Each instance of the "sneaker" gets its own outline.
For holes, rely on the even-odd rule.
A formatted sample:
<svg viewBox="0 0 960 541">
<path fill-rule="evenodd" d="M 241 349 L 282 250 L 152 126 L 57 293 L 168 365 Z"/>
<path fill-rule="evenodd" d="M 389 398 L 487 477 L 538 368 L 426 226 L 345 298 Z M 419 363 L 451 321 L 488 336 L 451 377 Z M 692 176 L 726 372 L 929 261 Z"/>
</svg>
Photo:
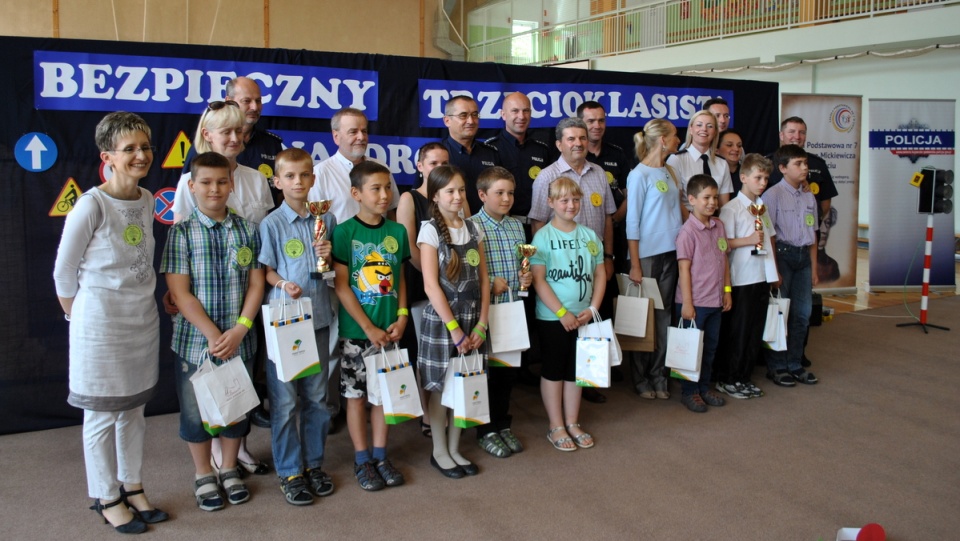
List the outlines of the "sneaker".
<svg viewBox="0 0 960 541">
<path fill-rule="evenodd" d="M 523 451 L 523 446 L 519 440 L 512 432 L 510 428 L 507 428 L 500 431 L 499 435 L 501 439 L 506 445 L 512 453 L 519 453 Z"/>
<path fill-rule="evenodd" d="M 382 490 L 385 486 L 384 480 L 382 479 L 375 466 L 372 462 L 367 462 L 363 464 L 355 464 L 355 474 L 359 484 L 363 490 L 372 491 Z"/>
<path fill-rule="evenodd" d="M 685 405 L 691 412 L 701 413 L 706 412 L 708 408 L 699 394 L 693 394 L 689 395 L 683 395 L 680 402 Z"/>
<path fill-rule="evenodd" d="M 330 476 L 318 468 L 307 470 L 306 476 L 310 486 L 310 490 L 313 495 L 320 497 L 328 496 L 334 492 L 334 485 Z"/>
<path fill-rule="evenodd" d="M 812 385 L 818 383 L 818 379 L 810 372 L 801 369 L 791 372 L 790 374 L 796 381 L 802 384 L 808 385 Z"/>
<path fill-rule="evenodd" d="M 403 485 L 405 480 L 401 472 L 396 469 L 387 458 L 377 463 L 376 466 L 377 471 L 383 480 L 386 486 L 391 487 Z"/>
<path fill-rule="evenodd" d="M 656 391 L 655 392 L 655 397 L 656 399 L 667 400 L 671 397 L 669 391 L 663 390 L 658 390 Z"/>
<path fill-rule="evenodd" d="M 703 402 L 710 406 L 715 407 L 720 407 L 725 405 L 725 400 L 720 396 L 713 392 L 708 390 L 708 391 L 700 393 L 700 396 Z"/>
<path fill-rule="evenodd" d="M 764 396 L 764 392 L 751 381 L 747 381 L 743 383 L 745 391 L 750 394 L 749 398 L 758 398 Z"/>
<path fill-rule="evenodd" d="M 771 379 L 776 385 L 784 387 L 792 387 L 796 385 L 796 382 L 794 378 L 789 372 L 785 371 L 779 371 L 775 373 L 768 373 L 767 375 L 768 379 Z"/>
<path fill-rule="evenodd" d="M 726 394 L 737 399 L 747 399 L 751 397 L 747 392 L 744 385 L 738 382 L 732 383 L 727 383 L 717 382 L 716 386 L 716 390 Z"/>
<path fill-rule="evenodd" d="M 478 440 L 478 443 L 480 447 L 490 454 L 498 458 L 505 458 L 511 456 L 512 452 L 505 442 L 501 438 L 499 434 L 495 432 L 490 432 Z"/>
<path fill-rule="evenodd" d="M 296 475 L 280 479 L 280 487 L 288 503 L 297 506 L 304 506 L 312 504 L 314 499 L 313 496 L 308 489 L 306 481 L 302 475 Z"/>
</svg>

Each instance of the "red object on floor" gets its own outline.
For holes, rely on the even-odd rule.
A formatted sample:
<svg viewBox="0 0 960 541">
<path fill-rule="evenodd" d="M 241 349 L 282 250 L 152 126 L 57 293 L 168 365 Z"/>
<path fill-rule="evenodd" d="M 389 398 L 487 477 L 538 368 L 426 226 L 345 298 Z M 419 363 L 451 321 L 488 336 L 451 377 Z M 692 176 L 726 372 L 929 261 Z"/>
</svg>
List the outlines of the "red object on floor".
<svg viewBox="0 0 960 541">
<path fill-rule="evenodd" d="M 866 525 L 861 529 L 856 538 L 856 541 L 885 541 L 886 539 L 885 530 L 878 524 L 872 523 Z"/>
</svg>

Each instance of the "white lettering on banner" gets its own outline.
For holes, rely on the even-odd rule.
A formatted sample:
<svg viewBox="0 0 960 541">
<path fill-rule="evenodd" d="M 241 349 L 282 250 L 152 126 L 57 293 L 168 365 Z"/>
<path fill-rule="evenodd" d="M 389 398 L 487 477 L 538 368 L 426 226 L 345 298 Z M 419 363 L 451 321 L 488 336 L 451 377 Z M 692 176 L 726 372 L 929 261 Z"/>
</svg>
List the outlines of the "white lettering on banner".
<svg viewBox="0 0 960 541">
<path fill-rule="evenodd" d="M 413 151 L 409 146 L 393 144 L 388 144 L 386 151 L 382 145 L 372 143 L 368 143 L 367 155 L 371 158 L 387 165 L 389 170 L 393 174 L 403 173 L 408 175 L 414 173 L 416 169 L 412 159 Z"/>
<path fill-rule="evenodd" d="M 939 135 L 909 134 L 910 135 L 900 134 L 891 134 L 885 136 L 884 140 L 885 144 L 898 146 L 909 145 L 940 146 L 943 144 Z"/>
<path fill-rule="evenodd" d="M 37 65 L 41 73 L 39 97 L 66 100 L 79 98 L 91 100 L 138 102 L 171 102 L 174 98 L 186 103 L 197 104 L 223 99 L 223 90 L 229 80 L 239 76 L 236 71 L 181 69 L 174 67 L 156 67 L 147 62 L 142 65 L 131 65 L 135 57 L 116 57 L 122 59 L 124 63 L 80 63 L 41 61 Z M 295 74 L 267 74 L 260 71 L 253 71 L 247 75 L 261 86 L 263 103 L 292 108 L 306 107 L 312 109 L 327 108 L 336 111 L 347 105 L 364 111 L 368 109 L 365 99 L 370 91 L 376 87 L 376 80 L 334 78 L 322 79 Z M 443 91 L 443 96 L 436 96 L 437 108 L 447 93 Z M 342 88 L 349 92 L 349 97 L 340 98 Z M 486 100 L 496 105 L 497 98 Z"/>
</svg>

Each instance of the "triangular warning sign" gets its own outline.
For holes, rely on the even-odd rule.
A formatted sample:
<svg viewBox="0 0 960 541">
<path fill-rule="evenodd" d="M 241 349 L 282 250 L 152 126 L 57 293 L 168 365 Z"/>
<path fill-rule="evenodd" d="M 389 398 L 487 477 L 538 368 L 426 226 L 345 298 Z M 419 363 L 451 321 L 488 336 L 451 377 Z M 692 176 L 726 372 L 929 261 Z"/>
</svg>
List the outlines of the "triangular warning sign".
<svg viewBox="0 0 960 541">
<path fill-rule="evenodd" d="M 66 216 L 74 207 L 82 192 L 80 188 L 74 179 L 70 176 L 64 186 L 48 214 L 51 217 L 59 217 Z"/>
<path fill-rule="evenodd" d="M 184 165 L 186 157 L 192 145 L 184 131 L 180 131 L 162 164 L 161 167 L 167 169 L 182 169 Z"/>
</svg>

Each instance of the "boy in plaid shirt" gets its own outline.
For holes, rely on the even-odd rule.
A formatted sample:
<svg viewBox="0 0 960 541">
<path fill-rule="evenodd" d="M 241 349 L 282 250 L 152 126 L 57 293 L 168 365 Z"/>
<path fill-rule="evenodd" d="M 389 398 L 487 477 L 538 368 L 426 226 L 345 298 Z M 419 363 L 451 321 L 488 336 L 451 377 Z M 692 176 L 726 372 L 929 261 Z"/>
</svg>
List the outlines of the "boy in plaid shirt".
<svg viewBox="0 0 960 541">
<path fill-rule="evenodd" d="M 508 215 L 514 203 L 515 178 L 506 168 L 495 166 L 482 171 L 477 180 L 478 193 L 483 205 L 479 212 L 470 218 L 483 232 L 487 267 L 491 290 L 491 304 L 510 301 L 507 288 L 515 293 L 520 286 L 529 287 L 532 282 L 532 273 L 520 275 L 517 245 L 525 243 L 525 233 L 520 221 Z M 478 442 L 483 449 L 494 456 L 503 458 L 522 451 L 523 447 L 511 430 L 511 417 L 508 412 L 511 392 L 517 377 L 517 371 L 502 366 L 488 371 L 489 381 L 491 422 L 477 427 Z"/>
<path fill-rule="evenodd" d="M 212 358 L 226 360 L 239 356 L 250 369 L 256 347 L 255 333 L 248 333 L 259 311 L 264 289 L 264 272 L 256 256 L 260 251 L 260 238 L 256 228 L 226 207 L 232 185 L 228 159 L 209 151 L 199 155 L 192 161 L 189 188 L 196 198 L 197 206 L 191 216 L 170 228 L 160 268 L 179 312 L 174 318 L 172 346 L 177 361 L 177 392 L 180 404 L 180 437 L 187 442 L 194 463 L 196 476 L 194 487 L 197 504 L 202 510 L 212 511 L 224 508 L 222 487 L 230 504 L 240 504 L 249 500 L 250 493 L 237 472 L 237 458 L 241 439 L 250 425 L 246 419 L 230 426 L 220 432 L 223 461 L 218 479 L 211 466 L 211 435 L 205 431 L 190 378 L 198 369 L 205 348 Z"/>
</svg>

